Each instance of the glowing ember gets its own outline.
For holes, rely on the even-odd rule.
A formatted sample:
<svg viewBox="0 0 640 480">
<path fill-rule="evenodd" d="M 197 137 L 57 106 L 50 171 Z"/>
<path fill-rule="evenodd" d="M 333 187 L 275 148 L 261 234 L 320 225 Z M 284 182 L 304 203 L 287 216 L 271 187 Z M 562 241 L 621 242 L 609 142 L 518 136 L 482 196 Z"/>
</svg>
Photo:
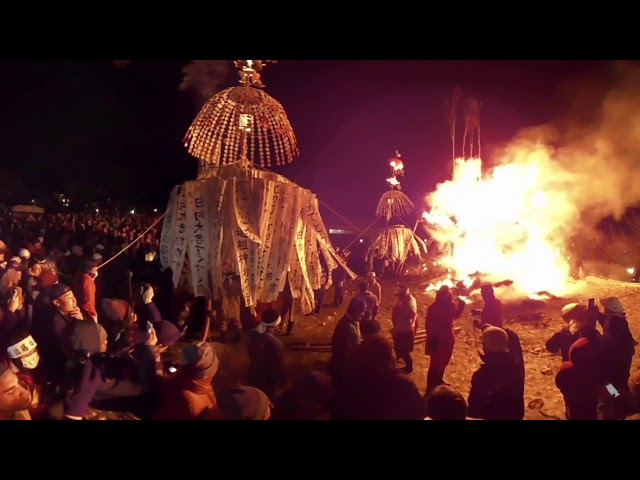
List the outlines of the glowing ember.
<svg viewBox="0 0 640 480">
<path fill-rule="evenodd" d="M 386 180 L 390 186 L 394 187 L 400 185 L 400 182 L 394 177 L 389 177 L 391 178 L 387 178 Z"/>
<path fill-rule="evenodd" d="M 443 265 L 453 270 L 458 279 L 466 279 L 479 272 L 490 282 L 513 280 L 516 289 L 528 295 L 543 291 L 559 294 L 566 292 L 570 282 L 570 269 L 564 249 L 564 236 L 560 230 L 576 211 L 561 189 L 552 189 L 546 175 L 545 166 L 550 160 L 532 151 L 524 161 L 510 163 L 498 166 L 489 175 L 483 176 L 481 158 L 456 160 L 453 180 L 441 184 L 426 200 L 434 207 L 423 215 L 434 238 L 440 242 L 453 244 L 453 249 L 443 259 Z"/>
</svg>

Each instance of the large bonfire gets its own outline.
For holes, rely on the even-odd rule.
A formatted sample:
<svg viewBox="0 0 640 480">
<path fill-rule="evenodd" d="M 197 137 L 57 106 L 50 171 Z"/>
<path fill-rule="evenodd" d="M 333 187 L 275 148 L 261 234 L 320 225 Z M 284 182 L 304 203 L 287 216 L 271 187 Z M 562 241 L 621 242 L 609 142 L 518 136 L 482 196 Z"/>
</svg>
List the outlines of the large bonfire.
<svg viewBox="0 0 640 480">
<path fill-rule="evenodd" d="M 501 165 L 483 175 L 481 158 L 456 159 L 453 179 L 443 183 L 428 197 L 428 203 L 434 207 L 424 215 L 434 239 L 454 246 L 442 260 L 456 278 L 468 284 L 470 279 L 481 276 L 484 281 L 495 283 L 512 280 L 515 291 L 529 296 L 544 291 L 559 295 L 567 292 L 571 285 L 570 266 L 565 249 L 564 224 L 577 212 L 561 190 L 549 188 L 549 179 L 545 172 L 546 159 L 539 152 L 525 158 L 523 162 Z"/>
<path fill-rule="evenodd" d="M 562 129 L 547 125 L 523 130 L 502 150 L 492 155 L 491 166 L 483 164 L 480 143 L 479 101 L 472 99 L 467 100 L 461 154 L 456 145 L 456 112 L 462 93 L 456 89 L 446 105 L 452 143 L 452 178 L 437 187 L 426 199 L 429 209 L 424 214 L 430 232 L 436 240 L 451 247 L 442 262 L 449 268 L 448 284 L 459 282 L 468 287 L 472 281 L 512 283 L 512 291 L 521 296 L 531 296 L 543 291 L 558 296 L 569 295 L 578 285 L 572 280 L 570 264 L 576 266 L 570 246 L 574 237 L 586 242 L 597 223 L 608 217 L 620 218 L 628 208 L 640 206 L 640 163 L 640 69 L 635 65 L 620 62 L 613 70 L 607 92 L 588 90 L 592 105 L 581 105 L 575 118 L 563 118 Z M 587 112 L 584 106 L 596 108 Z"/>
</svg>

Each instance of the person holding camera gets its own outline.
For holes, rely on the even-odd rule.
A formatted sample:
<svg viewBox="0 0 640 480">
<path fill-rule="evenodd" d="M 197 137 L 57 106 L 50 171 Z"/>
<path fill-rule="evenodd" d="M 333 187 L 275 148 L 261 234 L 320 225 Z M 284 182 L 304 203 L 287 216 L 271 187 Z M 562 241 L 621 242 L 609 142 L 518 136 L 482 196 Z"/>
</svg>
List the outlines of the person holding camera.
<svg viewBox="0 0 640 480">
<path fill-rule="evenodd" d="M 222 420 L 223 418 L 212 384 L 213 379 L 218 370 L 219 361 L 212 344 L 205 342 L 186 344 L 182 350 L 182 364 L 176 374 L 170 377 L 163 382 L 158 404 L 151 417 L 152 420 Z"/>
<path fill-rule="evenodd" d="M 25 309 L 24 298 L 21 287 L 13 286 L 7 290 L 6 296 L 3 299 L 2 314 L 0 317 L 0 347 L 5 348 L 8 346 L 9 336 L 14 329 L 20 327 L 26 327 L 28 323 Z"/>
<path fill-rule="evenodd" d="M 81 321 L 76 323 L 71 339 L 72 355 L 67 370 L 67 376 L 71 379 L 80 378 L 79 371 L 87 362 L 93 363 L 102 382 L 96 389 L 92 398 L 91 405 L 102 410 L 121 411 L 130 411 L 138 415 L 145 410 L 146 404 L 154 394 L 153 388 L 155 377 L 155 363 L 156 357 L 154 348 L 157 342 L 155 335 L 147 339 L 136 364 L 128 357 L 107 353 L 108 347 L 106 331 L 97 323 L 90 321 Z M 136 371 L 134 375 L 129 374 L 133 366 Z"/>
<path fill-rule="evenodd" d="M 609 297 L 599 300 L 605 309 L 602 314 L 595 304 L 595 300 L 590 302 L 589 310 L 603 328 L 603 362 L 607 372 L 607 380 L 611 382 L 619 392 L 629 390 L 628 384 L 632 362 L 635 352 L 635 348 L 638 343 L 632 335 L 623 305 L 617 297 Z"/>
</svg>

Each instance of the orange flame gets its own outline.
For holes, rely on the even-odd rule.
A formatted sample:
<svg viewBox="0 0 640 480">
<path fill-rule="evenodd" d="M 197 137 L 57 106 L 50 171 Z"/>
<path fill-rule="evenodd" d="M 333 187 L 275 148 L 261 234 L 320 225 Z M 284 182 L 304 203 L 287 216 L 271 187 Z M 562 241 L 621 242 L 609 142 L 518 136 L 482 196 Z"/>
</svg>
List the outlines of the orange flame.
<svg viewBox="0 0 640 480">
<path fill-rule="evenodd" d="M 512 280 L 516 290 L 528 295 L 543 291 L 553 292 L 556 296 L 567 293 L 571 285 L 570 268 L 564 249 L 564 237 L 559 230 L 575 210 L 560 189 L 552 189 L 545 176 L 545 162 L 537 158 L 530 158 L 526 161 L 497 166 L 488 176 L 482 176 L 482 162 L 480 158 L 456 159 L 453 180 L 440 184 L 426 201 L 434 207 L 423 215 L 434 238 L 438 241 L 453 244 L 453 250 L 443 260 L 443 264 L 453 270 L 457 279 L 466 279 L 476 273 L 482 274 L 486 281 Z"/>
</svg>

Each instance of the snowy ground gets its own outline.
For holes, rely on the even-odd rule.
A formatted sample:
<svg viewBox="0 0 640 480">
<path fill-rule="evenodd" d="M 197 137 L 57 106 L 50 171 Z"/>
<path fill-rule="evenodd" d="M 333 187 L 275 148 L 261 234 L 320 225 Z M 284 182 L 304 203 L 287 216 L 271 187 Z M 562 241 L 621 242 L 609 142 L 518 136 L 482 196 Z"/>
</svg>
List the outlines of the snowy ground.
<svg viewBox="0 0 640 480">
<path fill-rule="evenodd" d="M 526 419 L 564 419 L 564 403 L 561 395 L 554 383 L 554 377 L 562 358 L 545 351 L 545 341 L 565 325 L 559 315 L 563 305 L 576 301 L 586 302 L 590 297 L 599 298 L 610 296 L 618 296 L 626 308 L 633 335 L 640 339 L 640 285 L 589 277 L 581 283 L 574 294 L 568 297 L 536 302 L 504 302 L 505 324 L 520 336 L 526 362 L 526 379 L 525 402 L 527 406 Z M 471 308 L 482 308 L 481 300 L 469 304 L 464 314 L 455 324 L 457 337 L 453 358 L 444 379 L 463 394 L 468 395 L 472 375 L 480 363 L 477 351 L 477 341 L 472 324 Z M 347 302 L 338 309 L 325 307 L 319 315 L 298 318 L 294 335 L 280 337 L 286 345 L 302 342 L 320 343 L 329 342 L 336 323 L 346 309 Z M 221 359 L 221 369 L 213 384 L 217 388 L 243 381 L 247 366 L 246 348 L 243 344 L 231 345 L 215 343 L 216 349 Z M 325 369 L 330 356 L 329 352 L 317 352 L 289 350 L 287 354 L 287 366 L 292 379 L 310 369 Z M 426 309 L 434 298 L 434 294 L 425 292 L 428 281 L 416 278 L 403 278 L 402 283 L 409 286 L 418 300 L 419 307 L 420 329 L 424 328 Z M 395 299 L 394 293 L 397 280 L 382 279 L 383 299 L 379 316 L 384 332 L 388 335 L 391 327 L 390 314 Z M 424 353 L 424 344 L 419 344 L 414 351 L 414 370 L 412 377 L 421 391 L 425 391 L 429 358 Z M 347 300 L 354 294 L 355 282 L 347 290 Z M 333 291 L 327 293 L 326 303 L 333 301 Z M 640 368 L 637 357 L 632 368 Z"/>
</svg>

